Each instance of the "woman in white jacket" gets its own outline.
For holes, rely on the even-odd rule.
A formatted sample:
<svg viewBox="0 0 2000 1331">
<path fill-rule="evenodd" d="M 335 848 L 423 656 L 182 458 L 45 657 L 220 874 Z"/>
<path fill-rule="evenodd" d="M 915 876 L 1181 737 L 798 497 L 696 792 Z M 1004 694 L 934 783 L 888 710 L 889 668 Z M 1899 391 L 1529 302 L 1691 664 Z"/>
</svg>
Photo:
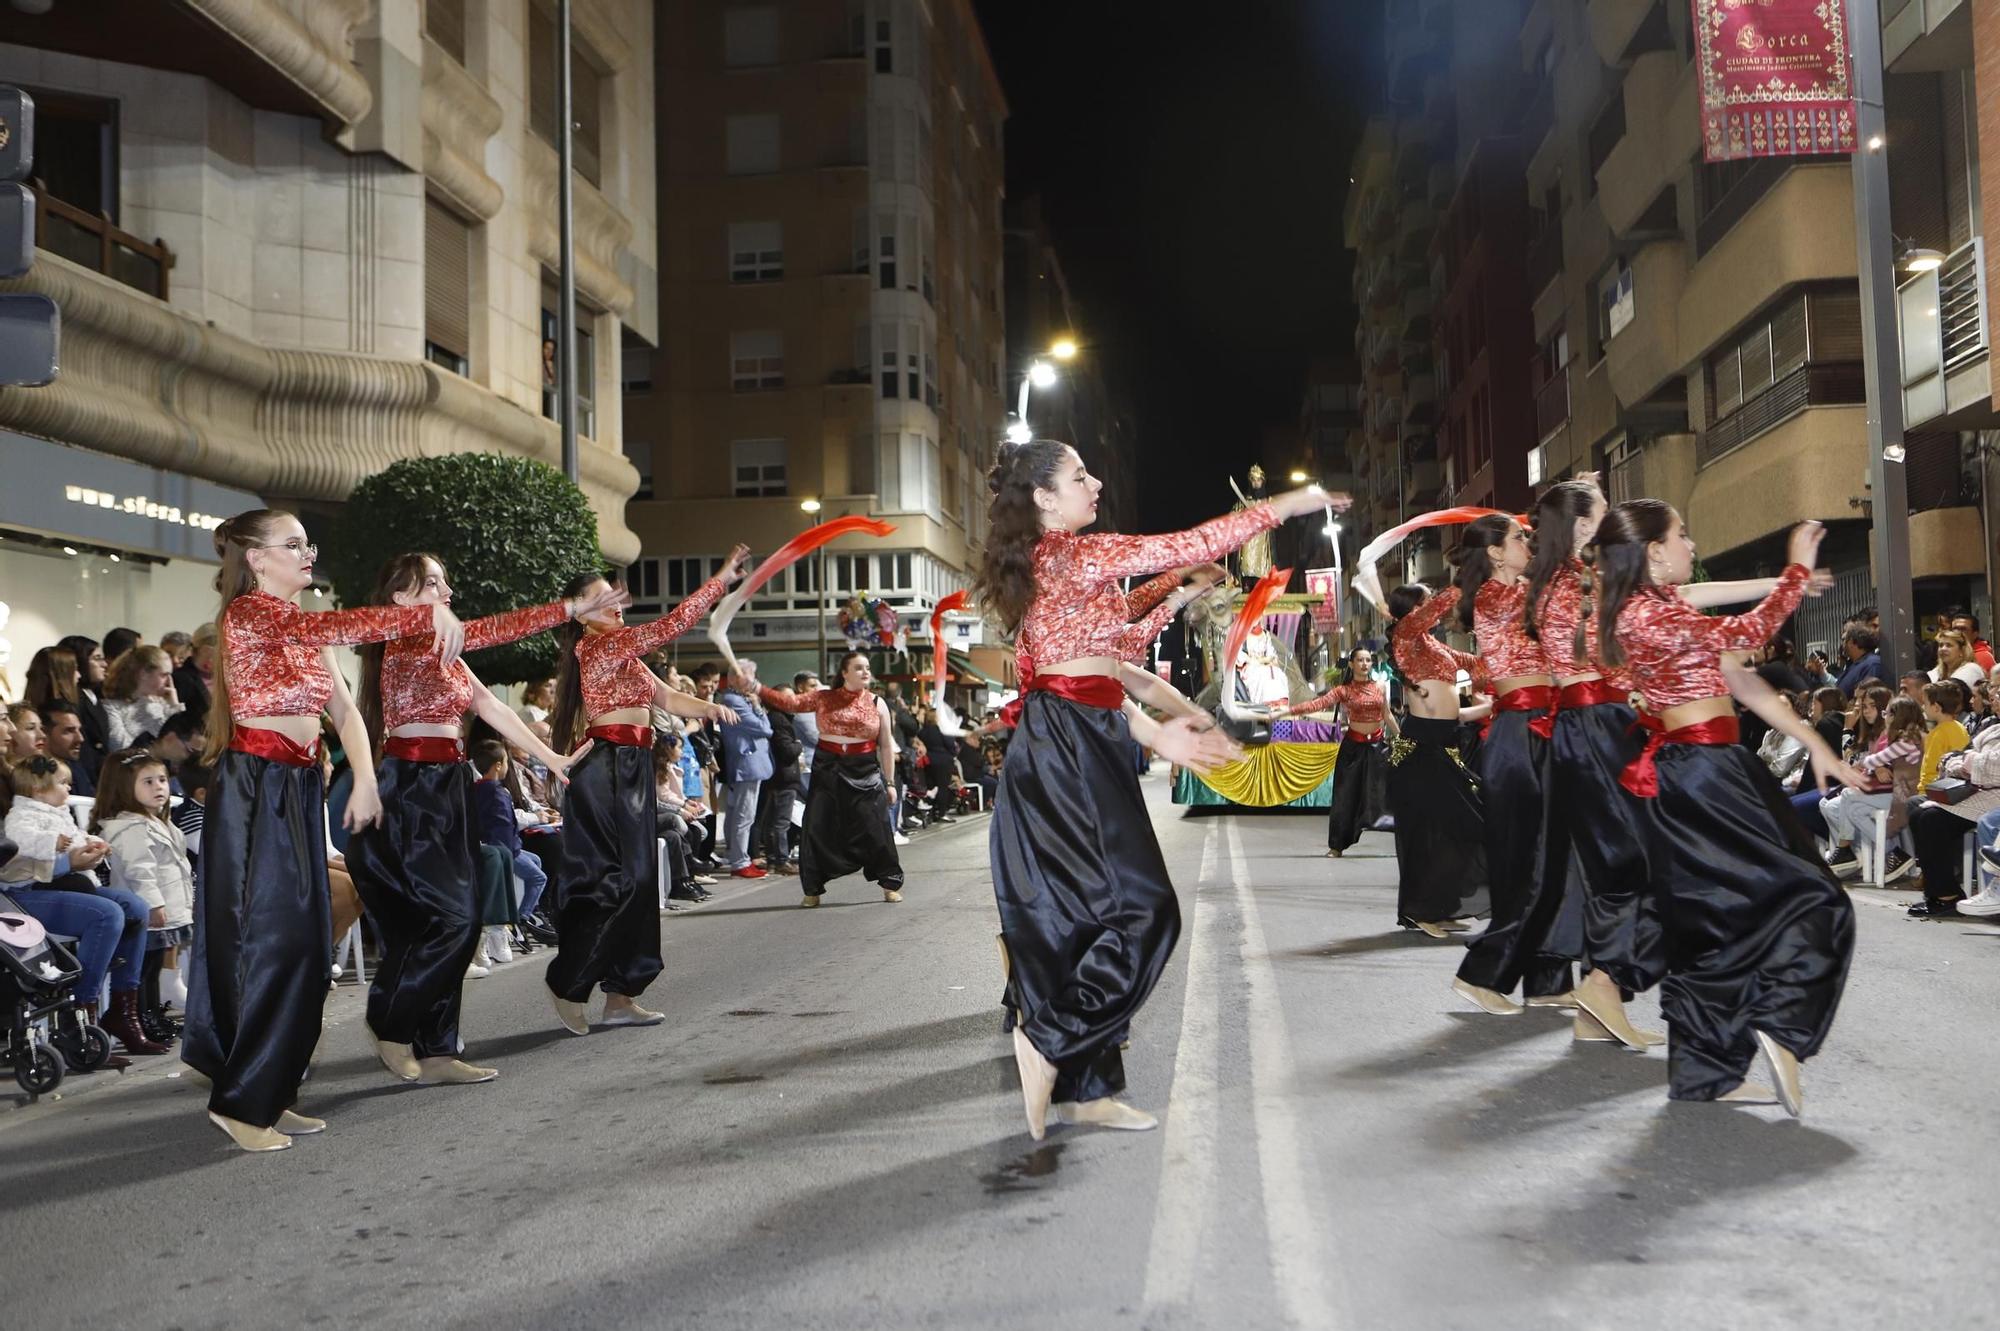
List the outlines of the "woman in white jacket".
<svg viewBox="0 0 2000 1331">
<path fill-rule="evenodd" d="M 1931 797 L 1910 803 L 1909 825 L 1923 879 L 1924 898 L 1909 909 L 1915 918 L 1941 918 L 1958 915 L 1964 892 L 1961 880 L 1964 838 L 1972 834 L 1983 816 L 2000 810 L 2000 726 L 1988 726 L 1973 737 L 1971 749 L 1944 755 Z M 1945 803 L 1946 782 L 1961 783 L 1950 790 L 1955 795 L 1971 787 L 1956 803 Z M 1973 913 L 1993 913 L 1983 909 Z"/>
<path fill-rule="evenodd" d="M 184 835 L 168 818 L 170 780 L 165 763 L 142 750 L 128 748 L 107 757 L 91 825 L 108 843 L 112 887 L 134 892 L 149 910 L 148 931 L 136 1016 L 148 1039 L 170 1045 L 178 1035 L 178 1023 L 168 1016 L 161 998 L 160 975 L 171 954 L 192 938 L 194 880 Z"/>
</svg>

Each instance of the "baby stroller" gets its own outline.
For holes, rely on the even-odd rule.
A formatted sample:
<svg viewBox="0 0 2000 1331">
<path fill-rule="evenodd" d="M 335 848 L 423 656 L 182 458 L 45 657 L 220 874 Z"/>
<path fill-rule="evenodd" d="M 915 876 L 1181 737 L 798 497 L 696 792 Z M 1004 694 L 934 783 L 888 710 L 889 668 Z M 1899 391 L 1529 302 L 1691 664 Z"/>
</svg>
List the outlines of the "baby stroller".
<svg viewBox="0 0 2000 1331">
<path fill-rule="evenodd" d="M 29 916 L 4 894 L 0 894 L 0 1019 L 6 1022 L 5 1056 L 19 1085 L 32 1096 L 58 1090 L 67 1070 L 94 1071 L 108 1064 L 113 1051 L 109 1033 L 87 1021 L 70 994 L 81 969 L 72 953 L 48 935 L 40 922 Z"/>
</svg>

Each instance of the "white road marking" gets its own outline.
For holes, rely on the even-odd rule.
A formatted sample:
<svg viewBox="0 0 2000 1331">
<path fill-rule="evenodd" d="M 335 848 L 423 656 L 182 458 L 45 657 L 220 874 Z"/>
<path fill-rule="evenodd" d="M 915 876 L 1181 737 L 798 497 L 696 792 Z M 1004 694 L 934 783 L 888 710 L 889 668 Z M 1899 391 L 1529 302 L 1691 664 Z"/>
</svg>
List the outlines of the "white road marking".
<svg viewBox="0 0 2000 1331">
<path fill-rule="evenodd" d="M 1255 895 L 1252 891 L 1236 819 L 1226 822 L 1229 874 L 1242 915 L 1241 963 L 1249 1017 L 1250 1080 L 1265 1221 L 1274 1283 L 1280 1304 L 1297 1326 L 1317 1329 L 1338 1326 L 1332 1287 L 1337 1255 L 1315 1209 L 1309 1189 L 1319 1174 L 1310 1167 L 1308 1150 L 1288 1093 L 1293 1051 Z"/>
<path fill-rule="evenodd" d="M 1161 1170 L 1144 1287 L 1144 1307 L 1147 1312 L 1188 1305 L 1195 1289 L 1202 1230 L 1210 1215 L 1218 1165 L 1220 1109 L 1220 1036 L 1218 1002 L 1224 952 L 1214 945 L 1218 909 L 1201 889 L 1213 879 L 1219 856 L 1216 824 L 1208 825 L 1186 938 L 1188 966 L 1181 1031 L 1174 1062 L 1172 1100 L 1166 1108 Z"/>
</svg>

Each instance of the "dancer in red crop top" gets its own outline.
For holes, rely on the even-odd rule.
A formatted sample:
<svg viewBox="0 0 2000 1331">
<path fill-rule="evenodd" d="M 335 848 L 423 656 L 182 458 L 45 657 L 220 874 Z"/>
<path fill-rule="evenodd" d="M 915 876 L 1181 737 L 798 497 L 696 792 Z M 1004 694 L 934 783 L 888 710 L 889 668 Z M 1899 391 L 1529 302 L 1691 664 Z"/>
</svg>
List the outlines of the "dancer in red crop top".
<svg viewBox="0 0 2000 1331">
<path fill-rule="evenodd" d="M 1420 583 L 1397 587 L 1374 604 L 1391 622 L 1388 647 L 1389 662 L 1403 677 L 1406 714 L 1388 752 L 1387 794 L 1394 818 L 1399 880 L 1397 923 L 1441 939 L 1467 927 L 1467 919 L 1486 913 L 1489 900 L 1481 799 L 1459 747 L 1460 725 L 1485 716 L 1485 706 L 1461 708 L 1456 677 L 1462 669 L 1483 682 L 1479 658 L 1450 648 L 1431 633 L 1457 603 L 1454 596 L 1433 592 Z M 1362 570 L 1353 584 L 1371 599 L 1379 597 L 1371 570 Z"/>
<path fill-rule="evenodd" d="M 1120 640 L 1132 613 L 1117 580 L 1215 559 L 1286 518 L 1348 503 L 1345 497 L 1300 490 L 1183 532 L 1150 537 L 1081 533 L 1095 521 L 1099 484 L 1068 445 L 1039 440 L 1004 446 L 989 477 L 992 525 L 974 595 L 1016 642 L 1023 696 L 996 797 L 990 856 L 1018 1023 L 1013 1038 L 1031 1136 L 1042 1138 L 1052 1096 L 1059 1121 L 1132 1129 L 1151 1128 L 1154 1118 L 1113 1098 L 1125 1085 L 1119 1045 L 1169 959 L 1180 928 L 1178 907 L 1131 759 L 1132 738 L 1177 762 L 1204 768 L 1232 756 L 1229 743 L 1192 716 L 1156 723 L 1127 702 L 1120 681 Z"/>
<path fill-rule="evenodd" d="M 1374 658 L 1369 648 L 1356 646 L 1349 656 L 1344 682 L 1313 700 L 1280 709 L 1279 714 L 1293 716 L 1344 708 L 1347 727 L 1339 742 L 1328 826 L 1328 857 L 1338 858 L 1387 812 L 1385 740 L 1389 713 L 1386 693 L 1372 677 Z"/>
<path fill-rule="evenodd" d="M 1572 1003 L 1572 963 L 1582 954 L 1580 883 L 1571 909 L 1564 909 L 1570 886 L 1567 859 L 1545 855 L 1544 841 L 1555 692 L 1543 646 L 1527 634 L 1522 615 L 1528 587 L 1524 577 L 1531 553 L 1526 531 L 1511 517 L 1490 514 L 1467 524 L 1455 551 L 1458 625 L 1475 631 L 1480 658 L 1495 697 L 1493 721 L 1476 758 L 1493 913 L 1489 927 L 1473 942 L 1453 981 L 1453 989 L 1487 1012 L 1504 1015 L 1522 1011 L 1510 995 L 1518 984 L 1530 1005 L 1566 1006 Z"/>
<path fill-rule="evenodd" d="M 411 638 L 364 649 L 360 710 L 381 761 L 382 818 L 350 839 L 346 861 L 380 943 L 380 958 L 369 989 L 367 1024 L 385 1067 L 399 1078 L 435 1084 L 468 1084 L 492 1080 L 498 1071 L 464 1062 L 458 1023 L 463 982 L 480 940 L 479 874 L 482 854 L 472 811 L 473 773 L 465 761 L 464 716 L 473 710 L 508 741 L 532 753 L 560 776 L 571 760 L 551 751 L 459 661 L 444 669 L 426 639 Z M 624 591 L 606 586 L 593 598 L 559 601 L 473 620 L 464 627 L 466 652 L 502 645 L 626 602 Z M 411 553 L 393 557 L 382 569 L 371 601 L 379 606 L 451 605 L 453 591 L 437 556 Z"/>
<path fill-rule="evenodd" d="M 1606 664 L 1627 667 L 1660 726 L 1620 780 L 1646 804 L 1651 831 L 1650 913 L 1658 921 L 1670 970 L 1660 989 L 1669 1031 L 1671 1099 L 1769 1101 L 1772 1092 L 1745 1080 L 1760 1053 L 1771 1069 L 1777 1097 L 1794 1116 L 1801 1111 L 1799 1064 L 1820 1048 L 1835 1016 L 1853 947 L 1852 908 L 1756 757 L 1739 743 L 1731 693 L 1775 728 L 1807 745 L 1816 784 L 1830 778 L 1858 786 L 1863 778 L 1838 760 L 1820 736 L 1730 654 L 1763 645 L 1791 614 L 1812 583 L 1811 567 L 1825 529 L 1810 521 L 1792 531 L 1788 566 L 1771 595 L 1748 614 L 1706 617 L 1674 594 L 1691 573 L 1694 548 L 1676 511 L 1658 500 L 1639 500 L 1612 508 L 1596 534 L 1602 615 L 1615 631 L 1602 645 Z"/>
<path fill-rule="evenodd" d="M 380 806 L 365 728 L 333 663 L 330 648 L 415 636 L 425 639 L 446 666 L 456 661 L 464 630 L 447 606 L 369 607 L 309 614 L 294 603 L 311 583 L 316 552 L 296 516 L 258 509 L 227 520 L 213 534 L 221 560 L 219 638 L 205 759 L 213 769 L 206 810 L 182 1059 L 210 1080 L 209 1116 L 245 1150 L 266 1151 L 289 1147 L 291 1135 L 320 1131 L 325 1125 L 291 1110 L 320 1032 L 331 971 L 331 916 L 324 831 L 324 791 L 317 750 L 322 708 L 331 714 L 354 775 L 345 823 L 357 831 L 378 818 Z"/>
<path fill-rule="evenodd" d="M 692 629 L 744 572 L 750 551 L 738 545 L 715 575 L 661 619 L 627 628 L 616 605 L 580 617 L 556 631 L 562 654 L 552 726 L 554 749 L 570 753 L 586 736 L 596 742 L 572 767 L 564 798 L 557 951 L 545 978 L 561 1026 L 575 1035 L 589 1034 L 586 1005 L 593 989 L 604 990 L 604 1025 L 655 1025 L 665 1017 L 633 1002 L 662 970 L 656 888 L 658 871 L 651 707 L 655 702 L 672 714 L 732 724 L 738 719 L 732 709 L 671 689 L 647 670 L 640 658 Z M 607 579 L 592 573 L 573 580 L 566 594 L 595 601 Z"/>
</svg>

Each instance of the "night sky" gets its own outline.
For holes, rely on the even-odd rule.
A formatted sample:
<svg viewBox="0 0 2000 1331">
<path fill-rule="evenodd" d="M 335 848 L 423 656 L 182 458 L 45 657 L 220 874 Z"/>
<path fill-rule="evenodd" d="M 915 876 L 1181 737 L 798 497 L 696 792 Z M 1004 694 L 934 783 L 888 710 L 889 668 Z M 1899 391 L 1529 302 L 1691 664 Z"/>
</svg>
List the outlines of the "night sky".
<svg viewBox="0 0 2000 1331">
<path fill-rule="evenodd" d="M 1341 227 L 1349 160 L 1379 83 L 1379 0 L 1239 0 L 1227 5 L 1117 3 L 1112 0 L 975 0 L 1011 108 L 1005 134 L 1009 199 L 1039 194 L 1085 328 L 1080 330 L 1138 422 L 1141 528 L 1167 530 L 1215 515 L 1232 501 L 1225 476 L 1246 472 L 1267 424 L 1296 422 L 1307 362 L 1315 350 L 1351 351 L 1354 319 Z"/>
</svg>

